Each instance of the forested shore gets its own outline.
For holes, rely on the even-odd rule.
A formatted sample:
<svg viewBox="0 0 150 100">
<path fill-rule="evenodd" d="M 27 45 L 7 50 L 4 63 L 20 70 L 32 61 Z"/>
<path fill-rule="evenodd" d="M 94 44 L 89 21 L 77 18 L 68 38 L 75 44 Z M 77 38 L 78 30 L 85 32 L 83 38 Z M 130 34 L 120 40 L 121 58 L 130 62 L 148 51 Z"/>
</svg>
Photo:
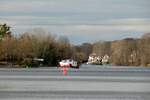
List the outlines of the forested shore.
<svg viewBox="0 0 150 100">
<path fill-rule="evenodd" d="M 150 66 L 150 38 L 149 34 L 143 35 L 144 36 L 138 39 L 131 38 L 127 38 L 122 40 L 110 41 L 100 41 L 93 43 L 84 43 L 80 45 L 75 45 L 70 43 L 68 38 L 64 36 L 56 36 L 50 33 L 45 33 L 45 31 L 40 31 L 40 29 L 34 29 L 30 32 L 26 32 L 21 34 L 17 37 L 14 32 L 13 35 L 11 31 L 10 32 L 10 27 L 5 24 L 0 24 L 0 65 L 14 65 L 19 67 L 32 66 L 37 66 L 42 63 L 42 66 L 56 66 L 60 60 L 65 59 L 73 59 L 79 62 L 79 63 L 83 63 L 87 61 L 88 57 L 91 53 L 95 53 L 100 56 L 104 56 L 106 54 L 110 56 L 110 62 L 112 65 L 125 66 Z M 40 62 L 41 63 L 34 61 L 34 59 L 44 59 L 44 61 Z"/>
</svg>

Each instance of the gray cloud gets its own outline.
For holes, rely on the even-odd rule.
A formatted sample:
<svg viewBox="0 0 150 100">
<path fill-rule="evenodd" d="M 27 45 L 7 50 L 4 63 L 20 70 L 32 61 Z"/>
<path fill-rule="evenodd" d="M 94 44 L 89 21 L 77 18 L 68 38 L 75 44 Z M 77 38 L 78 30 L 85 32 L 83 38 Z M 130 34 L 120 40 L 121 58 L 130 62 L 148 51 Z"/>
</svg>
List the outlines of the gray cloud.
<svg viewBox="0 0 150 100">
<path fill-rule="evenodd" d="M 149 9 L 150 1 L 148 0 L 12 0 L 14 1 L 6 0 L 0 0 L 0 23 L 6 23 L 12 26 L 12 31 L 17 34 L 18 33 L 22 33 L 30 29 L 40 27 L 53 33 L 59 35 L 65 35 L 69 37 L 73 43 L 93 41 L 102 40 L 111 40 L 124 38 L 129 36 L 134 37 L 138 37 L 143 33 L 150 32 L 150 13 Z M 82 38 L 85 37 L 84 39 Z"/>
</svg>

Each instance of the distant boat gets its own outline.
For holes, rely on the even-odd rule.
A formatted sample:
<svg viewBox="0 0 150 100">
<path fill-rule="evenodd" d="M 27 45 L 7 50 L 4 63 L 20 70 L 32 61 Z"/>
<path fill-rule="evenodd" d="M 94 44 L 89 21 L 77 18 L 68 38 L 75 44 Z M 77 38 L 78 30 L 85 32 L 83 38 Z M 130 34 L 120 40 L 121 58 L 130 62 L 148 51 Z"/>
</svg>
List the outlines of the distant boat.
<svg viewBox="0 0 150 100">
<path fill-rule="evenodd" d="M 65 59 L 67 60 L 63 60 L 59 62 L 59 66 L 62 67 L 66 67 L 75 68 L 79 68 L 79 64 L 77 63 L 78 62 L 71 59 Z"/>
</svg>

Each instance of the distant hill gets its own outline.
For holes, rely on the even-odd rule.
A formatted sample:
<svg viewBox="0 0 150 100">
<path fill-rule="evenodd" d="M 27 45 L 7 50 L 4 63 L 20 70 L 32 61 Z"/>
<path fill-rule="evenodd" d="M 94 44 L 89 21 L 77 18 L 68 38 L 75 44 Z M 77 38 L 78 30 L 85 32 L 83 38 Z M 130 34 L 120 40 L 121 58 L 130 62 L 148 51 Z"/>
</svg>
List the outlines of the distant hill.
<svg viewBox="0 0 150 100">
<path fill-rule="evenodd" d="M 142 35 L 142 38 L 150 38 L 150 33 L 144 33 L 146 34 Z"/>
<path fill-rule="evenodd" d="M 122 40 L 133 41 L 137 39 L 134 38 L 126 38 Z"/>
</svg>

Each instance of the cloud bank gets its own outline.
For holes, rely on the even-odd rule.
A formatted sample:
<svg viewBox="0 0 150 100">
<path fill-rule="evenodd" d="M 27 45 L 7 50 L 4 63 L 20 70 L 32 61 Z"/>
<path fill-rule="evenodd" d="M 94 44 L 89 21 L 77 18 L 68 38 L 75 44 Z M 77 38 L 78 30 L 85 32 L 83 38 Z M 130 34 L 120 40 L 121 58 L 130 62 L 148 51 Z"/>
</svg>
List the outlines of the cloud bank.
<svg viewBox="0 0 150 100">
<path fill-rule="evenodd" d="M 34 28 L 42 28 L 54 34 L 59 35 L 64 35 L 68 36 L 72 43 L 78 44 L 85 42 L 92 42 L 100 40 L 111 40 L 120 39 L 128 37 L 135 37 L 135 38 L 139 37 L 144 33 L 150 32 L 150 13 L 149 9 L 150 1 L 148 0 L 12 0 L 14 1 L 6 0 L 1 0 L 0 3 L 1 4 L 0 9 L 0 23 L 6 23 L 12 27 L 12 31 L 16 34 L 20 34 Z"/>
</svg>

